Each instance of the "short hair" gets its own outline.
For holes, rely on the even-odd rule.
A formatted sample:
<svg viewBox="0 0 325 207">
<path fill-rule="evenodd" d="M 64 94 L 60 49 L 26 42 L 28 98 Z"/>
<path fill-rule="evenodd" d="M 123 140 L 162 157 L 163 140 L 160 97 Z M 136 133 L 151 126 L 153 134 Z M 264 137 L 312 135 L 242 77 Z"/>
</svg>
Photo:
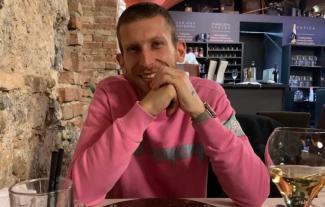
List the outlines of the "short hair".
<svg viewBox="0 0 325 207">
<path fill-rule="evenodd" d="M 162 16 L 165 20 L 165 21 L 170 28 L 172 41 L 175 46 L 178 40 L 176 33 L 176 28 L 175 23 L 169 13 L 166 9 L 154 3 L 148 2 L 143 2 L 141 3 L 135 4 L 129 7 L 123 12 L 118 21 L 117 26 L 117 34 L 118 42 L 120 49 L 123 54 L 123 50 L 121 42 L 120 29 L 121 26 L 124 25 L 140 20 L 154 17 L 158 16 Z"/>
</svg>

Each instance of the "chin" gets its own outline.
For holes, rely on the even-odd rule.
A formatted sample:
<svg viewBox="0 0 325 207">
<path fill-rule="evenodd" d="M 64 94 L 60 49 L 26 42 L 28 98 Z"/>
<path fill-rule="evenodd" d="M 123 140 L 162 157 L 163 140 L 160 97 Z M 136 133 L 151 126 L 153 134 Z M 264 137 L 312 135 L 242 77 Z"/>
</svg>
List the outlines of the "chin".
<svg viewBox="0 0 325 207">
<path fill-rule="evenodd" d="M 140 85 L 141 86 L 137 85 L 136 88 L 136 89 L 141 97 L 143 97 L 147 95 L 149 93 L 150 89 L 151 88 L 146 87 L 148 86 Z"/>
</svg>

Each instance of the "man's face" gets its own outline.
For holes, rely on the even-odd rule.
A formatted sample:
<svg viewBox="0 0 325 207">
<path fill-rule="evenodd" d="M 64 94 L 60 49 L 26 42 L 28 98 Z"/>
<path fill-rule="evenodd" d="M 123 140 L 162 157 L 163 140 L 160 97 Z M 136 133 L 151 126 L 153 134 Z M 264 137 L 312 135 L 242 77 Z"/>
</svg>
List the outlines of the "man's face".
<svg viewBox="0 0 325 207">
<path fill-rule="evenodd" d="M 185 51 L 185 47 L 183 43 L 177 43 L 175 47 L 174 43 L 173 45 L 170 28 L 162 16 L 156 16 L 154 17 L 140 20 L 123 25 L 120 28 L 120 40 L 123 52 L 124 53 L 117 58 L 127 79 L 133 83 L 140 95 L 146 95 L 150 89 L 150 83 L 158 69 L 157 65 L 163 65 L 175 68 L 177 61 L 183 61 Z"/>
</svg>

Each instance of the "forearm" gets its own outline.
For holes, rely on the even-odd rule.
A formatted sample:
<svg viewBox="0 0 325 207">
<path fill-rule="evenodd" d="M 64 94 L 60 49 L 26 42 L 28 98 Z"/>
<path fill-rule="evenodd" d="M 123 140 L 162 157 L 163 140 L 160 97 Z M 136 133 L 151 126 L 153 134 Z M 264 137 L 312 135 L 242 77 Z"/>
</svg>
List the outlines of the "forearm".
<svg viewBox="0 0 325 207">
<path fill-rule="evenodd" d="M 199 135 L 201 141 L 205 147 L 205 151 L 211 162 L 215 173 L 219 179 L 219 181 L 227 195 L 236 202 L 239 206 L 260 206 L 268 196 L 269 192 L 269 178 L 267 170 L 265 166 L 252 149 L 246 136 L 237 137 L 233 132 L 223 126 L 221 122 L 217 119 L 211 119 L 201 124 L 194 125 L 195 129 Z"/>
<path fill-rule="evenodd" d="M 95 204 L 104 199 L 107 192 L 112 189 L 114 185 L 118 180 L 125 170 L 134 152 L 139 145 L 142 139 L 142 135 L 147 126 L 152 120 L 153 118 L 142 113 L 145 113 L 140 110 L 138 105 L 135 105 L 126 115 L 116 120 L 104 130 L 101 134 L 97 135 L 93 131 L 94 129 L 90 126 L 85 126 L 81 135 L 81 139 L 91 140 L 95 136 L 99 136 L 96 141 L 86 146 L 77 146 L 83 148 L 74 159 L 71 170 L 71 174 L 75 187 L 75 195 L 85 203 L 89 205 Z"/>
</svg>

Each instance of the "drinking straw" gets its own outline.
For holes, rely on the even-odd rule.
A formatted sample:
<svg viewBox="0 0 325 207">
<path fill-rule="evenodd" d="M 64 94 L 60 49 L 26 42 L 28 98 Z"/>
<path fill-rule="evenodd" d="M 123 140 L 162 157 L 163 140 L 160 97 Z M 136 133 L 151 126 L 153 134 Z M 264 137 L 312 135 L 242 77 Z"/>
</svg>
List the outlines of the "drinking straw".
<svg viewBox="0 0 325 207">
<path fill-rule="evenodd" d="M 63 158 L 64 152 L 64 151 L 61 147 L 58 151 L 58 156 L 56 169 L 55 174 L 55 183 L 54 190 L 57 190 L 59 184 L 61 171 Z"/>
<path fill-rule="evenodd" d="M 49 195 L 48 198 L 47 207 L 55 207 L 56 205 L 56 200 L 57 194 L 56 196 L 56 191 L 58 187 L 60 179 L 61 169 L 63 158 L 64 151 L 61 147 L 58 151 L 52 151 L 51 162 L 50 173 L 49 178 L 48 191 Z"/>
<path fill-rule="evenodd" d="M 48 192 L 51 192 L 55 190 L 55 186 L 56 182 L 55 182 L 56 180 L 55 179 L 57 166 L 58 160 L 58 152 L 56 151 L 52 151 L 51 161 L 50 172 L 49 179 Z"/>
</svg>

